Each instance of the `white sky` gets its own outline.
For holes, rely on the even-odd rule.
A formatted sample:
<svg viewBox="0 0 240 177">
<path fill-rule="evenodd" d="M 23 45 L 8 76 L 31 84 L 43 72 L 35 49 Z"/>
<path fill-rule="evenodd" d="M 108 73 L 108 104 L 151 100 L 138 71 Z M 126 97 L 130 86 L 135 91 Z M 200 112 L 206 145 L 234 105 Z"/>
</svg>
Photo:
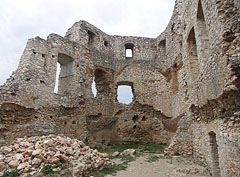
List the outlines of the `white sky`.
<svg viewBox="0 0 240 177">
<path fill-rule="evenodd" d="M 64 36 L 66 31 L 77 21 L 81 20 L 85 20 L 97 27 L 108 34 L 113 35 L 125 35 L 149 37 L 157 37 L 166 27 L 172 14 L 175 0 L 150 0 L 146 1 L 142 0 L 0 0 L 0 73 L 0 84 L 1 86 L 17 67 L 22 53 L 26 45 L 27 39 L 39 36 L 46 39 L 49 33 L 56 33 Z"/>
</svg>

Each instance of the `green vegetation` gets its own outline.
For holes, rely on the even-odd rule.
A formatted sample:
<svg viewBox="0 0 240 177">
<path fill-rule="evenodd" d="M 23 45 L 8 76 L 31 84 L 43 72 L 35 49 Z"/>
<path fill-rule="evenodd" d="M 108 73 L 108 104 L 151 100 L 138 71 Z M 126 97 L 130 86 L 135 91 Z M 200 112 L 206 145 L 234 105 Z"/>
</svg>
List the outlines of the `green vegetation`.
<svg viewBox="0 0 240 177">
<path fill-rule="evenodd" d="M 115 166 L 111 168 L 107 168 L 100 171 L 89 174 L 89 176 L 99 177 L 103 177 L 107 175 L 113 175 L 122 170 L 126 170 L 127 167 L 129 162 L 135 161 L 137 157 L 141 156 L 139 155 L 144 155 L 144 153 L 149 153 L 162 154 L 164 151 L 165 146 L 166 148 L 166 144 L 156 144 L 150 143 L 152 144 L 136 143 L 126 143 L 122 144 L 118 144 L 110 145 L 104 148 L 99 148 L 101 147 L 96 148 L 99 152 L 106 153 L 108 153 L 109 154 L 111 159 L 121 159 L 122 163 Z M 117 151 L 121 153 L 122 152 L 127 149 L 135 149 L 136 151 L 135 157 L 127 156 L 120 156 L 120 155 L 115 157 L 111 156 L 111 154 Z M 147 160 L 150 162 L 153 162 L 158 160 L 161 157 L 155 156 L 153 156 Z"/>
<path fill-rule="evenodd" d="M 178 152 L 174 152 L 174 156 L 180 156 L 180 153 Z"/>
<path fill-rule="evenodd" d="M 9 171 L 9 169 L 5 169 L 4 172 L 3 177 L 16 177 L 20 176 L 18 173 L 17 169 L 15 167 L 14 169 L 10 169 Z"/>
<path fill-rule="evenodd" d="M 69 165 L 71 164 L 67 163 L 62 163 L 64 164 L 60 164 L 53 166 L 49 165 L 45 165 L 41 170 L 39 174 L 38 173 L 37 177 L 60 177 L 58 176 L 65 177 L 70 176 L 72 175 L 70 170 L 69 169 Z M 61 169 L 60 171 L 54 172 L 53 169 L 57 168 L 60 167 Z M 30 176 L 31 175 L 27 176 L 30 177 Z"/>
<path fill-rule="evenodd" d="M 132 158 L 127 159 L 126 157 L 126 160 L 122 163 L 111 168 L 106 168 L 98 172 L 91 173 L 89 176 L 100 177 L 105 177 L 103 176 L 111 174 L 113 175 L 117 173 L 117 172 L 122 170 L 126 170 L 127 167 L 129 162 L 136 160 L 134 158 L 130 159 Z"/>
<path fill-rule="evenodd" d="M 103 177 L 107 175 L 111 175 L 109 174 L 113 175 L 117 173 L 117 172 L 122 170 L 126 170 L 127 167 L 129 162 L 131 162 L 135 160 L 136 159 L 135 157 L 127 156 L 119 156 L 115 158 L 120 158 L 122 161 L 122 163 L 111 168 L 106 168 L 98 172 L 91 173 L 89 176 L 99 177 Z"/>
<path fill-rule="evenodd" d="M 106 153 L 110 154 L 117 151 L 121 153 L 122 152 L 127 149 L 134 149 L 140 152 L 153 153 L 163 153 L 166 146 L 166 144 L 155 144 L 151 143 L 147 144 L 141 143 L 126 143 L 122 144 L 118 144 L 110 145 L 104 148 L 100 148 L 98 147 L 97 149 L 99 152 Z"/>
<path fill-rule="evenodd" d="M 48 165 L 44 166 L 41 170 L 41 174 L 42 173 L 45 175 L 54 173 L 53 169 L 57 167 L 54 167 L 50 165 Z"/>
</svg>

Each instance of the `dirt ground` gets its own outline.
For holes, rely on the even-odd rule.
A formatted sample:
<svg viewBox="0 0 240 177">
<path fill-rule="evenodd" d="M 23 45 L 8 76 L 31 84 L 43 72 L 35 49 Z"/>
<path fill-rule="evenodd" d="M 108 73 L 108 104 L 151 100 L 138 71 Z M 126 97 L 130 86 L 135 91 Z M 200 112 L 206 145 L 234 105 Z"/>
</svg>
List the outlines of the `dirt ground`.
<svg viewBox="0 0 240 177">
<path fill-rule="evenodd" d="M 113 176 L 120 177 L 210 177 L 209 173 L 204 167 L 194 163 L 192 159 L 179 156 L 175 156 L 171 158 L 165 158 L 163 155 L 159 154 L 146 154 L 146 155 L 138 157 L 135 161 L 130 162 L 126 170 L 118 171 L 116 175 Z M 154 156 L 155 156 L 155 160 L 153 161 L 149 161 L 149 159 Z M 112 175 L 107 175 L 107 177 L 110 177 L 114 175 Z M 118 163 L 120 162 L 115 162 Z"/>
</svg>

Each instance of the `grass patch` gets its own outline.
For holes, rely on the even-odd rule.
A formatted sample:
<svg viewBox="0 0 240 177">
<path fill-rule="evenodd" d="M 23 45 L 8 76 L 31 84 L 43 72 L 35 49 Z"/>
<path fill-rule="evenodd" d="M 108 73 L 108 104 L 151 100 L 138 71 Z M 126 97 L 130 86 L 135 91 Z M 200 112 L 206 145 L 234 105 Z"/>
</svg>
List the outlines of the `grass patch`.
<svg viewBox="0 0 240 177">
<path fill-rule="evenodd" d="M 44 166 L 41 170 L 41 174 L 42 173 L 45 175 L 54 173 L 53 169 L 57 167 L 54 167 L 50 165 L 48 165 Z"/>
<path fill-rule="evenodd" d="M 160 154 L 164 153 L 164 148 L 168 145 L 164 144 L 158 144 L 148 143 L 150 144 L 142 143 L 125 143 L 121 144 L 113 144 L 103 148 L 102 147 L 98 147 L 96 148 L 99 152 L 103 153 L 107 153 L 110 155 L 115 152 L 117 151 L 120 153 L 127 149 L 135 149 L 136 151 L 136 153 L 134 157 L 128 156 L 119 156 L 121 155 L 114 157 L 110 156 L 110 159 L 117 158 L 121 159 L 122 161 L 122 163 L 111 168 L 107 168 L 100 171 L 89 174 L 88 177 L 90 176 L 99 177 L 103 177 L 107 175 L 113 175 L 122 170 L 126 170 L 129 162 L 135 161 L 137 157 L 144 153 L 153 153 Z M 161 157 L 156 156 L 152 156 L 149 160 L 149 162 L 153 162 L 158 160 Z"/>
<path fill-rule="evenodd" d="M 113 175 L 117 173 L 117 172 L 122 170 L 126 170 L 128 166 L 128 163 L 133 161 L 137 158 L 134 157 L 128 156 L 119 156 L 116 158 L 122 158 L 120 159 L 124 162 L 111 168 L 106 168 L 100 171 L 96 172 L 94 172 L 88 175 L 87 177 L 93 176 L 96 177 L 103 177 L 107 175 Z"/>
<path fill-rule="evenodd" d="M 60 163 L 56 165 L 52 166 L 50 165 L 46 165 L 41 169 L 40 173 L 36 175 L 36 174 L 32 176 L 41 177 L 60 177 L 58 176 L 65 177 L 70 176 L 72 175 L 70 170 L 69 169 L 70 165 L 67 161 L 67 163 Z M 61 169 L 60 171 L 54 172 L 53 169 L 57 168 L 60 167 Z M 31 177 L 30 175 L 26 177 Z"/>
<path fill-rule="evenodd" d="M 103 148 L 99 147 L 96 148 L 99 152 L 111 154 L 117 151 L 121 153 L 122 152 L 127 149 L 132 149 L 139 150 L 139 152 L 156 153 L 164 153 L 164 150 L 167 145 L 165 144 L 155 144 L 151 143 L 147 144 L 143 143 L 125 143 L 123 144 L 116 144 L 110 145 L 106 147 Z"/>
<path fill-rule="evenodd" d="M 112 168 L 106 168 L 98 172 L 91 173 L 91 174 L 86 177 L 88 177 L 92 176 L 97 177 L 103 177 L 107 175 L 113 175 L 117 173 L 117 172 L 122 170 L 126 170 L 127 166 L 128 166 L 128 162 L 124 162 L 124 163 L 117 165 Z"/>
<path fill-rule="evenodd" d="M 180 153 L 178 152 L 174 152 L 174 156 L 180 156 Z"/>
<path fill-rule="evenodd" d="M 3 177 L 16 177 L 21 176 L 18 174 L 18 170 L 16 169 L 5 169 L 4 172 Z"/>
</svg>

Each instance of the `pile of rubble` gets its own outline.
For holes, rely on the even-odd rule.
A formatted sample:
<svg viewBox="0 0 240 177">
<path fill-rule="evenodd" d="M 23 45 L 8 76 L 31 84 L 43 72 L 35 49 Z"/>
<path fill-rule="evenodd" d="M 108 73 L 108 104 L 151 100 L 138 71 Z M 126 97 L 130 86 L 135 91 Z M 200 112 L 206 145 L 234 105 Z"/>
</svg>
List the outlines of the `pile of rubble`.
<svg viewBox="0 0 240 177">
<path fill-rule="evenodd" d="M 72 173 L 72 176 L 81 176 L 84 174 L 88 174 L 94 171 L 97 171 L 106 168 L 110 167 L 114 164 L 109 160 L 107 153 L 101 153 L 96 150 L 94 150 L 87 146 L 81 141 L 60 135 L 49 135 L 49 136 L 22 138 L 16 139 L 12 144 L 8 146 L 4 146 L 0 148 L 0 176 L 3 176 L 4 169 L 16 167 L 18 172 L 22 176 L 33 175 L 39 173 L 44 166 L 49 165 L 54 166 L 57 164 L 68 162 L 70 165 Z M 60 167 L 52 170 L 61 171 Z"/>
</svg>

